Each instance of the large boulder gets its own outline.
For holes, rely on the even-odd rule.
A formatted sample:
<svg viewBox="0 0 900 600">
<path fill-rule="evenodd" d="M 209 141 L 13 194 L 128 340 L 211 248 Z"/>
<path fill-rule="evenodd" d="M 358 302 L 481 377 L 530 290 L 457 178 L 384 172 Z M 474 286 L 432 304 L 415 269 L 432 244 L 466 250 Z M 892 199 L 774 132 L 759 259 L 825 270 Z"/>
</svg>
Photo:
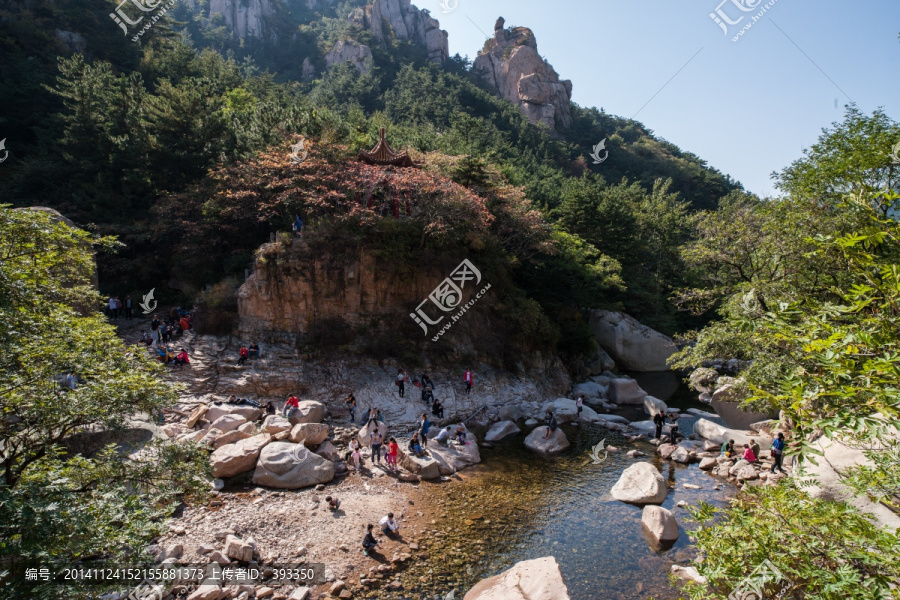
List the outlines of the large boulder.
<svg viewBox="0 0 900 600">
<path fill-rule="evenodd" d="M 217 429 L 224 432 L 235 430 L 242 425 L 248 422 L 244 417 L 236 414 L 226 414 L 212 422 L 210 429 Z"/>
<path fill-rule="evenodd" d="M 292 428 L 289 438 L 292 443 L 302 443 L 310 448 L 317 446 L 326 440 L 329 434 L 329 426 L 321 423 L 299 423 Z"/>
<path fill-rule="evenodd" d="M 772 438 L 765 435 L 754 435 L 749 432 L 729 429 L 706 419 L 698 419 L 694 425 L 693 430 L 696 435 L 704 439 L 720 445 L 732 439 L 735 441 L 736 446 L 751 445 L 757 442 L 762 448 L 767 448 L 771 445 Z"/>
<path fill-rule="evenodd" d="M 251 438 L 252 434 L 237 430 L 233 430 L 216 437 L 212 444 L 213 448 L 217 449 L 225 445 L 235 443 L 241 440 Z"/>
<path fill-rule="evenodd" d="M 294 425 L 301 423 L 320 423 L 324 420 L 326 413 L 326 407 L 322 402 L 306 400 L 308 401 L 299 401 L 298 408 L 289 412 L 288 416 L 291 424 Z"/>
<path fill-rule="evenodd" d="M 689 451 L 682 446 L 678 446 L 671 454 L 669 458 L 674 461 L 683 464 L 687 464 L 691 461 L 691 457 Z"/>
<path fill-rule="evenodd" d="M 647 394 L 638 384 L 635 380 L 626 378 L 617 378 L 610 381 L 607 392 L 607 396 L 610 401 L 620 405 L 625 404 L 642 405 L 643 401 Z"/>
<path fill-rule="evenodd" d="M 337 448 L 329 441 L 324 441 L 313 451 L 318 455 L 330 461 L 335 462 L 339 460 L 341 456 Z"/>
<path fill-rule="evenodd" d="M 438 466 L 440 475 L 449 475 L 458 472 L 466 467 L 480 462 L 480 453 L 478 448 L 477 439 L 473 433 L 467 433 L 468 444 L 464 445 L 452 444 L 445 446 L 433 441 L 429 441 L 427 452 Z"/>
<path fill-rule="evenodd" d="M 359 43 L 352 40 L 340 40 L 335 45 L 325 56 L 326 67 L 330 69 L 345 62 L 351 62 L 356 69 L 362 74 L 368 73 L 372 66 L 373 56 L 371 50 L 368 46 Z"/>
<path fill-rule="evenodd" d="M 273 435 L 284 432 L 290 432 L 293 426 L 287 418 L 279 415 L 270 415 L 263 421 L 262 430 Z"/>
<path fill-rule="evenodd" d="M 629 426 L 633 429 L 639 432 L 647 435 L 652 438 L 655 434 L 656 428 L 655 423 L 651 420 L 646 420 L 640 421 L 631 422 Z M 671 423 L 667 423 L 663 425 L 663 434 L 667 435 L 671 433 Z"/>
<path fill-rule="evenodd" d="M 855 494 L 845 486 L 843 475 L 848 469 L 863 465 L 871 466 L 871 461 L 866 457 L 861 449 L 850 447 L 835 437 L 822 436 L 812 445 L 824 455 L 817 458 L 817 465 L 806 462 L 803 467 L 803 483 L 808 484 L 803 488 L 814 497 L 827 500 L 844 501 L 867 513 L 873 515 L 879 524 L 892 530 L 900 528 L 900 516 L 881 504 L 871 502 L 866 497 Z"/>
<path fill-rule="evenodd" d="M 604 396 L 606 392 L 606 388 L 598 383 L 594 382 L 585 382 L 576 385 L 573 389 L 572 396 L 576 398 L 580 395 L 584 395 L 584 399 L 596 399 Z"/>
<path fill-rule="evenodd" d="M 361 428 L 358 434 L 357 439 L 361 446 L 362 447 L 369 447 L 372 433 L 374 432 L 376 426 L 375 422 L 371 422 Z M 378 421 L 377 424 L 377 428 L 382 435 L 384 440 L 387 441 L 387 435 L 388 429 L 385 423 Z"/>
<path fill-rule="evenodd" d="M 577 417 L 576 401 L 566 398 L 559 398 L 553 401 L 545 403 L 542 408 L 542 414 L 545 415 L 547 411 L 552 411 L 554 415 L 559 423 L 567 423 L 575 421 Z"/>
<path fill-rule="evenodd" d="M 213 452 L 210 458 L 213 478 L 227 478 L 251 470 L 256 463 L 262 449 L 266 447 L 272 440 L 272 435 L 263 433 L 219 448 Z"/>
<path fill-rule="evenodd" d="M 513 421 L 501 421 L 491 426 L 484 438 L 486 442 L 498 442 L 517 434 L 521 432 L 521 431 Z"/>
<path fill-rule="evenodd" d="M 647 414 L 652 416 L 657 414 L 661 410 L 665 415 L 669 409 L 665 402 L 652 396 L 646 396 L 643 401 L 644 412 Z"/>
<path fill-rule="evenodd" d="M 749 429 L 751 424 L 774 418 L 778 415 L 774 412 L 749 412 L 742 409 L 740 405 L 742 398 L 735 390 L 738 382 L 729 377 L 722 377 L 720 381 L 720 385 L 712 395 L 710 404 L 715 411 L 725 422 L 730 428 L 743 429 Z"/>
<path fill-rule="evenodd" d="M 624 502 L 637 505 L 652 504 L 661 504 L 667 496 L 667 485 L 659 471 L 651 463 L 641 462 L 630 466 L 623 472 L 618 481 L 611 490 L 611 494 L 614 499 Z"/>
<path fill-rule="evenodd" d="M 642 514 L 642 526 L 656 544 L 676 541 L 679 536 L 679 528 L 675 517 L 671 511 L 659 506 L 644 506 Z"/>
<path fill-rule="evenodd" d="M 294 444 L 283 442 L 274 442 L 265 447 L 260 454 L 259 458 L 252 480 L 254 484 L 270 487 L 285 489 L 296 489 L 329 482 L 334 478 L 335 470 L 334 463 L 313 453 L 301 444 Z"/>
<path fill-rule="evenodd" d="M 570 444 L 567 439 L 563 431 L 559 428 L 546 439 L 542 439 L 547 430 L 547 426 L 541 426 L 533 430 L 526 438 L 524 443 L 527 448 L 536 452 L 547 455 L 562 452 L 569 448 Z"/>
<path fill-rule="evenodd" d="M 440 465 L 427 451 L 423 457 L 418 457 L 409 451 L 406 443 L 399 443 L 400 448 L 398 460 L 399 466 L 416 475 L 423 479 L 436 479 L 441 476 Z"/>
<path fill-rule="evenodd" d="M 518 562 L 510 569 L 496 576 L 480 581 L 466 594 L 463 600 L 569 600 L 569 595 L 557 562 L 553 556 Z"/>
<path fill-rule="evenodd" d="M 238 415 L 242 417 L 247 421 L 254 421 L 260 417 L 262 413 L 262 409 L 251 406 L 246 406 L 223 404 L 219 405 L 211 404 L 203 417 L 210 422 L 214 422 L 223 416 L 228 415 Z"/>
<path fill-rule="evenodd" d="M 678 350 L 672 339 L 646 326 L 624 313 L 601 310 L 593 310 L 590 315 L 590 327 L 600 345 L 613 359 L 619 367 L 632 371 L 644 372 L 665 371 L 669 370 L 667 360 Z"/>
</svg>

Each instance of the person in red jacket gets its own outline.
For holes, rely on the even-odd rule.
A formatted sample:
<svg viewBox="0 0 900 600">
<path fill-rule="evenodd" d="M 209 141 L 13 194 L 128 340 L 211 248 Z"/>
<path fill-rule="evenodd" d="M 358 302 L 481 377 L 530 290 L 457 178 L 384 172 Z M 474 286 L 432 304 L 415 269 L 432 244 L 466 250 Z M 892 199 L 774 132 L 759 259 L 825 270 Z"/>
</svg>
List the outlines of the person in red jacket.
<svg viewBox="0 0 900 600">
<path fill-rule="evenodd" d="M 246 345 L 242 345 L 239 351 L 239 359 L 238 364 L 243 365 L 249 357 L 249 350 Z"/>
<path fill-rule="evenodd" d="M 295 396 L 290 396 L 287 401 L 283 409 L 282 416 L 288 416 L 289 412 L 293 410 L 298 408 L 299 402 L 298 398 Z"/>
<path fill-rule="evenodd" d="M 469 394 L 473 386 L 474 382 L 474 377 L 472 372 L 470 368 L 465 371 L 464 379 L 466 386 L 465 394 Z"/>
<path fill-rule="evenodd" d="M 179 354 L 175 358 L 174 362 L 174 366 L 179 367 L 190 362 L 188 354 L 184 348 L 182 348 Z"/>
</svg>

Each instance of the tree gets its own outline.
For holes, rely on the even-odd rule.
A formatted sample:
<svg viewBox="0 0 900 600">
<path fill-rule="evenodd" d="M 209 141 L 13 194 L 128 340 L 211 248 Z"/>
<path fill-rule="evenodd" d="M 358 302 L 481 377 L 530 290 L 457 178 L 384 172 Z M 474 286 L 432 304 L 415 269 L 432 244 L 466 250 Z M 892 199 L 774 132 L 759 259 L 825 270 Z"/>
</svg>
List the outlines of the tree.
<svg viewBox="0 0 900 600">
<path fill-rule="evenodd" d="M 78 586 L 22 590 L 26 582 L 16 568 L 37 561 L 58 566 L 85 559 L 140 560 L 146 544 L 162 530 L 162 519 L 173 511 L 172 500 L 178 495 L 198 490 L 200 451 L 184 445 L 147 445 L 139 455 L 125 460 L 112 447 L 92 458 L 66 452 L 78 435 L 122 430 L 140 413 L 156 414 L 175 400 L 175 390 L 160 380 L 160 371 L 138 347 L 127 347 L 96 311 L 100 299 L 89 283 L 94 269 L 92 250 L 110 250 L 117 245 L 111 238 L 99 238 L 54 220 L 46 213 L 0 206 L 0 346 L 16 350 L 0 354 L 0 563 L 13 569 L 12 575 L 0 575 L 0 583 L 13 595 L 41 597 L 80 597 Z"/>
</svg>

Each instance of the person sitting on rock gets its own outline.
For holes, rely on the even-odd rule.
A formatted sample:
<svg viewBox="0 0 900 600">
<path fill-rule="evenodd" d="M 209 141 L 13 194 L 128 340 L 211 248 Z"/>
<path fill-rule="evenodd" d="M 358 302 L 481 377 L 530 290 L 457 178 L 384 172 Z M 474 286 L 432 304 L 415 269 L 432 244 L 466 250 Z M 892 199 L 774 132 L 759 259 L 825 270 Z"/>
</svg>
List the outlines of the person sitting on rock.
<svg viewBox="0 0 900 600">
<path fill-rule="evenodd" d="M 283 408 L 282 415 L 286 417 L 289 416 L 290 412 L 299 408 L 299 399 L 295 396 L 291 395 L 287 400 Z"/>
<path fill-rule="evenodd" d="M 376 553 L 376 549 L 379 543 L 374 537 L 373 533 L 374 525 L 369 523 L 367 526 L 367 532 L 362 542 L 362 544 L 364 551 L 364 555 L 368 556 L 372 553 Z"/>
<path fill-rule="evenodd" d="M 186 349 L 182 348 L 179 354 L 175 357 L 174 364 L 177 367 L 179 367 L 190 363 L 189 357 Z"/>
<path fill-rule="evenodd" d="M 248 349 L 249 359 L 260 359 L 260 348 L 256 342 L 252 342 Z"/>
<path fill-rule="evenodd" d="M 370 418 L 372 408 L 367 408 L 364 412 L 362 418 L 360 422 L 360 425 L 368 425 Z"/>
<path fill-rule="evenodd" d="M 382 528 L 382 532 L 389 537 L 394 537 L 399 535 L 399 525 L 395 519 L 393 513 L 387 513 L 389 514 L 382 518 L 379 524 Z"/>
<path fill-rule="evenodd" d="M 425 453 L 420 443 L 418 433 L 414 433 L 412 438 L 409 443 L 409 451 L 415 454 L 416 457 L 420 458 L 425 456 Z"/>
<path fill-rule="evenodd" d="M 557 421 L 552 411 L 547 411 L 547 417 L 548 425 L 542 439 L 548 439 L 554 434 L 558 427 Z"/>
<path fill-rule="evenodd" d="M 249 357 L 249 351 L 246 345 L 242 345 L 239 350 L 239 356 L 238 365 L 243 365 Z"/>
<path fill-rule="evenodd" d="M 744 447 L 744 451 L 742 457 L 745 460 L 751 463 L 757 462 L 757 458 L 754 453 L 752 449 L 749 445 L 745 444 Z"/>
<path fill-rule="evenodd" d="M 267 416 L 270 415 L 275 415 L 276 413 L 276 408 L 273 402 L 272 401 L 268 401 L 265 406 L 265 413 Z"/>
<path fill-rule="evenodd" d="M 169 363 L 166 345 L 158 344 L 157 349 L 157 359 L 164 364 Z"/>
<path fill-rule="evenodd" d="M 734 445 L 735 444 L 734 440 L 730 440 L 723 444 L 721 448 L 721 454 L 727 458 L 729 458 L 735 454 L 735 450 Z"/>
<path fill-rule="evenodd" d="M 435 441 L 444 446 L 449 446 L 450 441 L 451 437 L 451 426 L 448 426 L 444 429 L 440 430 L 436 437 L 435 436 Z"/>
<path fill-rule="evenodd" d="M 444 417 L 444 407 L 439 400 L 435 399 L 432 405 L 432 414 L 438 418 L 443 419 Z"/>
<path fill-rule="evenodd" d="M 434 400 L 434 398 L 432 389 L 426 386 L 423 386 L 422 393 L 422 400 L 426 405 L 430 405 Z"/>
<path fill-rule="evenodd" d="M 457 440 L 460 445 L 468 445 L 468 441 L 467 436 L 468 432 L 463 422 L 459 422 L 456 427 L 455 436 Z"/>
<path fill-rule="evenodd" d="M 434 383 L 430 378 L 429 374 L 426 370 L 422 375 L 421 379 L 423 388 L 423 395 L 425 389 L 434 389 Z"/>
<path fill-rule="evenodd" d="M 337 511 L 340 507 L 341 503 L 339 499 L 329 496 L 325 498 L 329 510 L 333 511 Z"/>
</svg>

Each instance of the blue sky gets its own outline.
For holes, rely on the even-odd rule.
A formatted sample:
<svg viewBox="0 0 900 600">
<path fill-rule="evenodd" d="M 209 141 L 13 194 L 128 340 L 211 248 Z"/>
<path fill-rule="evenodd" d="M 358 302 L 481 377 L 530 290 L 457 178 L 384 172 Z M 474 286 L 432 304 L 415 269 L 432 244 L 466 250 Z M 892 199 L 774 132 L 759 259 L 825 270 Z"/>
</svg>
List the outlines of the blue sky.
<svg viewBox="0 0 900 600">
<path fill-rule="evenodd" d="M 530 0 L 459 0 L 455 9 L 445 15 L 438 0 L 412 0 L 418 7 L 429 9 L 449 33 L 450 51 L 475 58 L 487 34 L 491 34 L 496 17 L 503 15 L 508 26 L 528 26 L 535 32 L 539 52 L 563 77 L 573 81 L 573 100 L 580 105 L 602 107 L 610 114 L 636 118 L 660 136 L 697 155 L 763 197 L 776 194 L 770 175 L 801 156 L 803 149 L 815 142 L 822 128 L 842 119 L 844 105 L 852 99 L 865 113 L 882 106 L 893 119 L 900 121 L 900 3 L 896 0 L 779 0 L 735 43 L 730 38 L 771 0 L 726 0 L 720 10 L 734 22 L 741 15 L 748 15 L 740 24 L 729 28 L 728 37 L 710 17 L 722 0 L 572 0 L 549 2 Z M 742 2 L 757 9 L 744 14 L 732 2 Z"/>
</svg>

